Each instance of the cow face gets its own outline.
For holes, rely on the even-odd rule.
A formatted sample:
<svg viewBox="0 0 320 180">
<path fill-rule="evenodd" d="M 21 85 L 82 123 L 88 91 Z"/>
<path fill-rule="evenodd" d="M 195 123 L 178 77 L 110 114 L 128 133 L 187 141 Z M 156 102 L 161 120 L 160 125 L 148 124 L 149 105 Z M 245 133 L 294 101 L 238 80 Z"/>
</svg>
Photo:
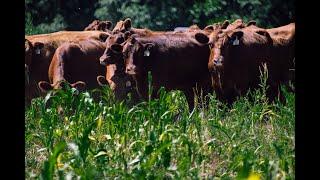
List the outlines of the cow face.
<svg viewBox="0 0 320 180">
<path fill-rule="evenodd" d="M 99 23 L 97 29 L 98 30 L 102 31 L 109 32 L 112 26 L 112 22 L 110 21 L 103 21 Z"/>
<path fill-rule="evenodd" d="M 152 54 L 153 47 L 155 46 L 154 43 L 144 43 L 140 42 L 133 37 L 127 41 L 124 46 L 123 51 L 125 65 L 126 69 L 126 73 L 132 75 L 141 74 L 146 72 L 146 68 L 148 67 L 148 62 Z"/>
<path fill-rule="evenodd" d="M 130 76 L 132 86 L 135 91 L 133 91 L 133 93 L 134 97 L 145 98 L 146 96 L 145 88 L 146 84 L 147 74 L 148 70 L 150 70 L 151 62 L 152 57 L 153 57 L 155 52 L 154 50 L 155 44 L 153 43 L 148 43 L 142 42 L 138 40 L 133 37 L 132 37 L 128 39 L 124 45 L 123 51 L 125 66 L 126 71 L 125 69 L 126 75 Z"/>
<path fill-rule="evenodd" d="M 106 41 L 106 49 L 104 53 L 100 58 L 100 64 L 105 66 L 111 64 L 113 64 L 122 63 L 123 59 L 122 51 L 122 47 L 120 44 L 124 42 L 125 38 L 124 39 L 125 35 L 122 33 L 117 33 L 119 34 L 114 34 L 109 36 Z"/>
<path fill-rule="evenodd" d="M 211 50 L 210 61 L 212 61 L 214 66 L 219 67 L 223 65 L 224 63 L 224 59 L 226 54 L 228 54 L 229 49 L 237 48 L 237 47 L 241 45 L 241 44 L 243 33 L 242 31 L 238 31 L 234 32 L 230 33 L 232 34 L 224 33 L 218 35 L 216 40 L 215 41 L 212 45 L 213 45 Z"/>
<path fill-rule="evenodd" d="M 92 31 L 94 30 L 99 31 L 110 32 L 110 30 L 112 26 L 112 22 L 110 21 L 105 21 L 95 20 L 87 26 L 84 30 L 87 31 Z"/>
<path fill-rule="evenodd" d="M 129 92 L 133 92 L 134 82 L 127 74 L 125 74 L 123 54 L 122 51 L 124 42 L 127 37 L 128 36 L 124 33 L 119 32 L 119 33 L 111 35 L 106 41 L 107 47 L 103 55 L 100 59 L 100 64 L 105 65 L 106 67 L 106 81 L 107 81 L 117 100 L 124 100 Z M 100 81 L 100 83 L 102 79 L 100 76 L 98 82 Z"/>
<path fill-rule="evenodd" d="M 33 51 L 34 49 L 33 55 L 36 56 L 40 56 L 41 55 L 41 51 L 44 47 L 44 43 L 40 42 L 35 42 L 33 45 Z"/>
<path fill-rule="evenodd" d="M 132 23 L 130 18 L 125 19 L 124 21 L 120 20 L 116 25 L 112 31 L 112 33 L 114 33 L 115 34 L 120 32 L 124 33 L 131 30 L 132 26 Z"/>
<path fill-rule="evenodd" d="M 89 24 L 84 30 L 85 31 L 87 31 L 96 30 L 96 29 L 100 22 L 100 20 L 93 20 L 95 21 L 91 21 L 93 22 Z"/>
<path fill-rule="evenodd" d="M 106 66 L 106 65 L 115 64 L 121 63 L 122 57 L 122 46 L 119 44 L 114 44 L 104 50 L 106 51 L 104 53 L 100 58 L 100 64 Z"/>
</svg>

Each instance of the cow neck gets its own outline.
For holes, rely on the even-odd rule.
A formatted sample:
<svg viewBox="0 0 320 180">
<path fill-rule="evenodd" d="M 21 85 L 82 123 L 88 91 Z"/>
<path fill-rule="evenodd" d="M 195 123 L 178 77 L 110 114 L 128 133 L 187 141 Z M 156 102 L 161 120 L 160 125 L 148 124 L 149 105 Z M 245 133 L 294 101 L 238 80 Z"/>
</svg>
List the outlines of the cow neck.
<svg viewBox="0 0 320 180">
<path fill-rule="evenodd" d="M 125 70 L 125 66 L 123 65 L 118 64 L 116 65 L 116 69 L 114 73 L 114 74 L 120 77 L 124 77 L 126 75 Z"/>
</svg>

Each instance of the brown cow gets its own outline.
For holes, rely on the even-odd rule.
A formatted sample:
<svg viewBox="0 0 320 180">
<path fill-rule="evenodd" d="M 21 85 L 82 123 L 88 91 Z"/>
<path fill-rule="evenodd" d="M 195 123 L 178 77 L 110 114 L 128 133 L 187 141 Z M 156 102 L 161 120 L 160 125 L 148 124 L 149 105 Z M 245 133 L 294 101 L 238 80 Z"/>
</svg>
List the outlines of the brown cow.
<svg viewBox="0 0 320 180">
<path fill-rule="evenodd" d="M 128 33 L 129 35 L 136 34 L 140 36 L 148 36 L 156 33 L 157 34 L 169 33 L 168 34 L 176 33 L 178 32 L 170 31 L 154 31 L 144 28 L 145 29 L 136 28 L 132 27 L 132 22 L 130 18 L 127 18 L 123 21 L 121 20 L 118 22 L 117 23 L 112 31 L 113 34 L 122 33 Z M 189 28 L 191 32 L 192 31 L 196 29 L 195 26 L 192 26 Z"/>
<path fill-rule="evenodd" d="M 243 21 L 242 19 L 238 19 L 236 20 L 232 23 L 231 23 L 227 20 L 226 19 L 223 23 L 217 22 L 219 23 L 215 23 L 211 25 L 206 26 L 203 30 L 211 33 L 216 32 L 216 33 L 220 33 L 221 30 L 228 30 L 239 29 L 243 28 L 247 26 Z"/>
<path fill-rule="evenodd" d="M 92 89 L 99 87 L 96 80 L 97 76 L 105 75 L 105 67 L 101 66 L 99 60 L 100 57 L 103 53 L 106 47 L 105 43 L 91 39 L 86 40 L 75 43 L 65 43 L 58 47 L 52 59 L 48 72 L 49 76 L 50 84 L 45 81 L 40 81 L 39 86 L 42 91 L 46 91 L 52 89 L 59 89 L 63 88 L 61 83 L 66 84 L 70 83 L 72 87 L 82 90 L 85 88 Z"/>
<path fill-rule="evenodd" d="M 152 77 L 153 95 L 151 96 L 156 97 L 156 93 L 161 87 L 165 87 L 166 90 L 180 90 L 184 92 L 187 98 L 190 109 L 193 109 L 194 104 L 194 88 L 197 87 L 203 90 L 205 96 L 210 90 L 210 76 L 207 65 L 209 54 L 210 53 L 208 45 L 203 44 L 209 42 L 207 36 L 201 36 L 196 38 L 203 42 L 201 43 L 197 42 L 194 37 L 200 34 L 198 33 L 187 32 L 189 33 L 180 33 L 162 34 L 156 33 L 152 35 L 140 37 L 131 37 L 123 44 L 123 53 L 125 62 L 126 74 L 130 75 L 135 80 L 134 85 L 140 97 L 144 99 L 148 97 L 148 89 L 147 74 L 150 70 Z"/>
<path fill-rule="evenodd" d="M 276 66 L 286 66 L 285 69 L 289 69 L 289 72 L 285 73 L 280 73 L 283 75 L 277 75 L 280 76 L 284 76 L 278 78 L 282 78 L 286 82 L 290 81 L 294 83 L 295 81 L 294 77 L 295 71 L 295 64 L 294 60 L 295 60 L 294 56 L 295 52 L 295 23 L 291 23 L 287 25 L 282 26 L 275 28 L 267 29 L 261 28 L 256 26 L 256 22 L 255 21 L 251 21 L 246 25 L 249 27 L 254 31 L 258 31 L 265 30 L 269 33 L 273 41 L 273 46 L 274 62 L 276 62 L 279 64 Z"/>
<path fill-rule="evenodd" d="M 49 81 L 48 74 L 48 69 L 54 53 L 58 46 L 65 42 L 77 42 L 83 40 L 89 39 L 93 39 L 103 41 L 107 38 L 109 34 L 105 32 L 97 31 L 62 31 L 54 33 L 26 36 L 25 45 L 25 51 L 26 75 L 26 79 L 30 79 L 26 83 L 25 92 L 26 104 L 29 104 L 32 99 L 41 95 L 41 94 L 38 88 L 38 82 L 43 80 L 44 81 Z"/>
<path fill-rule="evenodd" d="M 119 21 L 113 30 L 113 35 L 109 36 L 107 40 L 108 44 L 106 50 L 104 54 L 100 59 L 101 64 L 106 66 L 107 70 L 106 71 L 106 79 L 112 89 L 117 97 L 121 100 L 125 98 L 127 93 L 133 90 L 133 86 L 134 82 L 128 84 L 128 81 L 133 77 L 128 77 L 127 75 L 123 75 L 123 71 L 119 70 L 123 68 L 123 53 L 114 53 L 121 48 L 119 44 L 126 40 L 133 34 L 138 37 L 145 37 L 157 35 L 166 35 L 180 33 L 185 33 L 181 32 L 170 31 L 166 32 L 162 31 L 153 31 L 146 29 L 142 29 L 132 28 L 131 19 L 127 18 L 127 19 L 123 21 Z M 194 32 L 199 31 L 206 33 L 201 30 L 198 26 L 192 25 L 184 32 Z M 138 96 L 133 92 L 132 93 L 134 97 Z M 124 77 L 114 77 L 119 75 Z M 105 81 L 102 77 L 100 80 Z M 115 65 L 116 62 L 121 62 Z M 119 66 L 121 68 L 115 68 Z M 98 82 L 102 85 L 103 83 Z M 118 82 L 113 82 L 116 80 Z M 118 72 L 113 72 L 116 71 Z"/>
<path fill-rule="evenodd" d="M 132 87 L 133 89 L 132 83 L 133 81 L 131 77 L 125 74 L 125 70 L 123 57 L 121 44 L 129 37 L 129 33 L 123 33 L 119 32 L 109 36 L 106 41 L 106 48 L 103 54 L 100 58 L 100 64 L 106 67 L 106 74 L 105 79 L 102 77 L 98 77 L 97 80 L 100 85 L 106 85 L 105 82 L 107 82 L 111 89 L 114 93 L 117 100 L 124 100 L 130 91 L 136 99 L 136 95 L 133 91 Z"/>
<path fill-rule="evenodd" d="M 230 104 L 234 101 L 236 97 L 245 93 L 246 93 L 249 88 L 255 88 L 259 86 L 260 81 L 259 77 L 260 75 L 259 68 L 262 63 L 266 63 L 269 71 L 268 85 L 270 86 L 267 93 L 270 100 L 274 100 L 278 93 L 280 83 L 284 82 L 288 79 L 286 77 L 289 69 L 288 66 L 289 64 L 287 60 L 280 60 L 279 57 L 287 59 L 290 58 L 294 58 L 289 54 L 292 52 L 281 46 L 288 44 L 285 44 L 278 43 L 272 38 L 267 30 L 253 28 L 250 26 L 242 29 L 228 30 L 218 34 L 213 44 L 209 61 L 209 69 L 212 73 L 213 85 L 219 99 L 225 100 Z M 281 93 L 279 98 L 282 98 Z"/>
<path fill-rule="evenodd" d="M 112 32 L 114 34 L 121 32 L 124 33 L 128 31 L 132 33 L 130 34 L 144 34 L 149 31 L 148 29 L 144 29 L 134 28 L 132 27 L 132 23 L 130 18 L 127 18 L 123 21 L 121 20 L 118 22 L 117 23 L 113 29 Z"/>
<path fill-rule="evenodd" d="M 294 63 L 295 57 L 295 23 L 290 23 L 290 24 L 276 28 L 266 29 L 267 31 L 270 35 L 273 40 L 273 54 L 277 56 L 273 57 L 277 60 L 274 61 L 279 63 L 278 67 L 279 66 L 281 66 L 286 69 L 289 69 L 289 73 L 281 74 L 285 76 L 280 78 L 284 81 L 291 80 L 294 84 L 295 80 L 295 61 Z"/>
<path fill-rule="evenodd" d="M 111 33 L 112 23 L 111 21 L 105 21 L 95 20 L 87 26 L 84 30 L 85 31 L 102 31 L 106 32 Z"/>
</svg>

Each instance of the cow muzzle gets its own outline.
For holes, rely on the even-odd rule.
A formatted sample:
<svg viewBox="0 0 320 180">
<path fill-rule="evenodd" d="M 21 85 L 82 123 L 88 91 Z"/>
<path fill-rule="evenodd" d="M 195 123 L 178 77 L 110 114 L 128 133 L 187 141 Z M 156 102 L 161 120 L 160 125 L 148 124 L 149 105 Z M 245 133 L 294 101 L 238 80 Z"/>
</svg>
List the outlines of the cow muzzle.
<svg viewBox="0 0 320 180">
<path fill-rule="evenodd" d="M 213 60 L 214 65 L 218 66 L 222 66 L 223 60 L 224 59 L 223 56 L 219 56 L 219 57 Z"/>
<path fill-rule="evenodd" d="M 111 57 L 107 56 L 104 56 L 100 57 L 99 61 L 100 59 L 100 64 L 104 66 L 108 65 L 107 64 L 107 60 Z"/>
<path fill-rule="evenodd" d="M 136 68 L 134 67 L 127 67 L 126 70 L 126 74 L 132 75 L 136 75 Z"/>
</svg>

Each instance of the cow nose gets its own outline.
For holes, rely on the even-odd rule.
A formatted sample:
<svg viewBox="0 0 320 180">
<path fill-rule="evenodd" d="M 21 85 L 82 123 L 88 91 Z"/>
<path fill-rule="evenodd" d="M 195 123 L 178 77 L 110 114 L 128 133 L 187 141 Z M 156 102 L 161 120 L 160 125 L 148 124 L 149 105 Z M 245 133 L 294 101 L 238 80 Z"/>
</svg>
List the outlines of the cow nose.
<svg viewBox="0 0 320 180">
<path fill-rule="evenodd" d="M 217 57 L 219 58 L 214 59 L 214 64 L 218 65 L 222 65 L 223 57 L 221 56 Z"/>
</svg>

